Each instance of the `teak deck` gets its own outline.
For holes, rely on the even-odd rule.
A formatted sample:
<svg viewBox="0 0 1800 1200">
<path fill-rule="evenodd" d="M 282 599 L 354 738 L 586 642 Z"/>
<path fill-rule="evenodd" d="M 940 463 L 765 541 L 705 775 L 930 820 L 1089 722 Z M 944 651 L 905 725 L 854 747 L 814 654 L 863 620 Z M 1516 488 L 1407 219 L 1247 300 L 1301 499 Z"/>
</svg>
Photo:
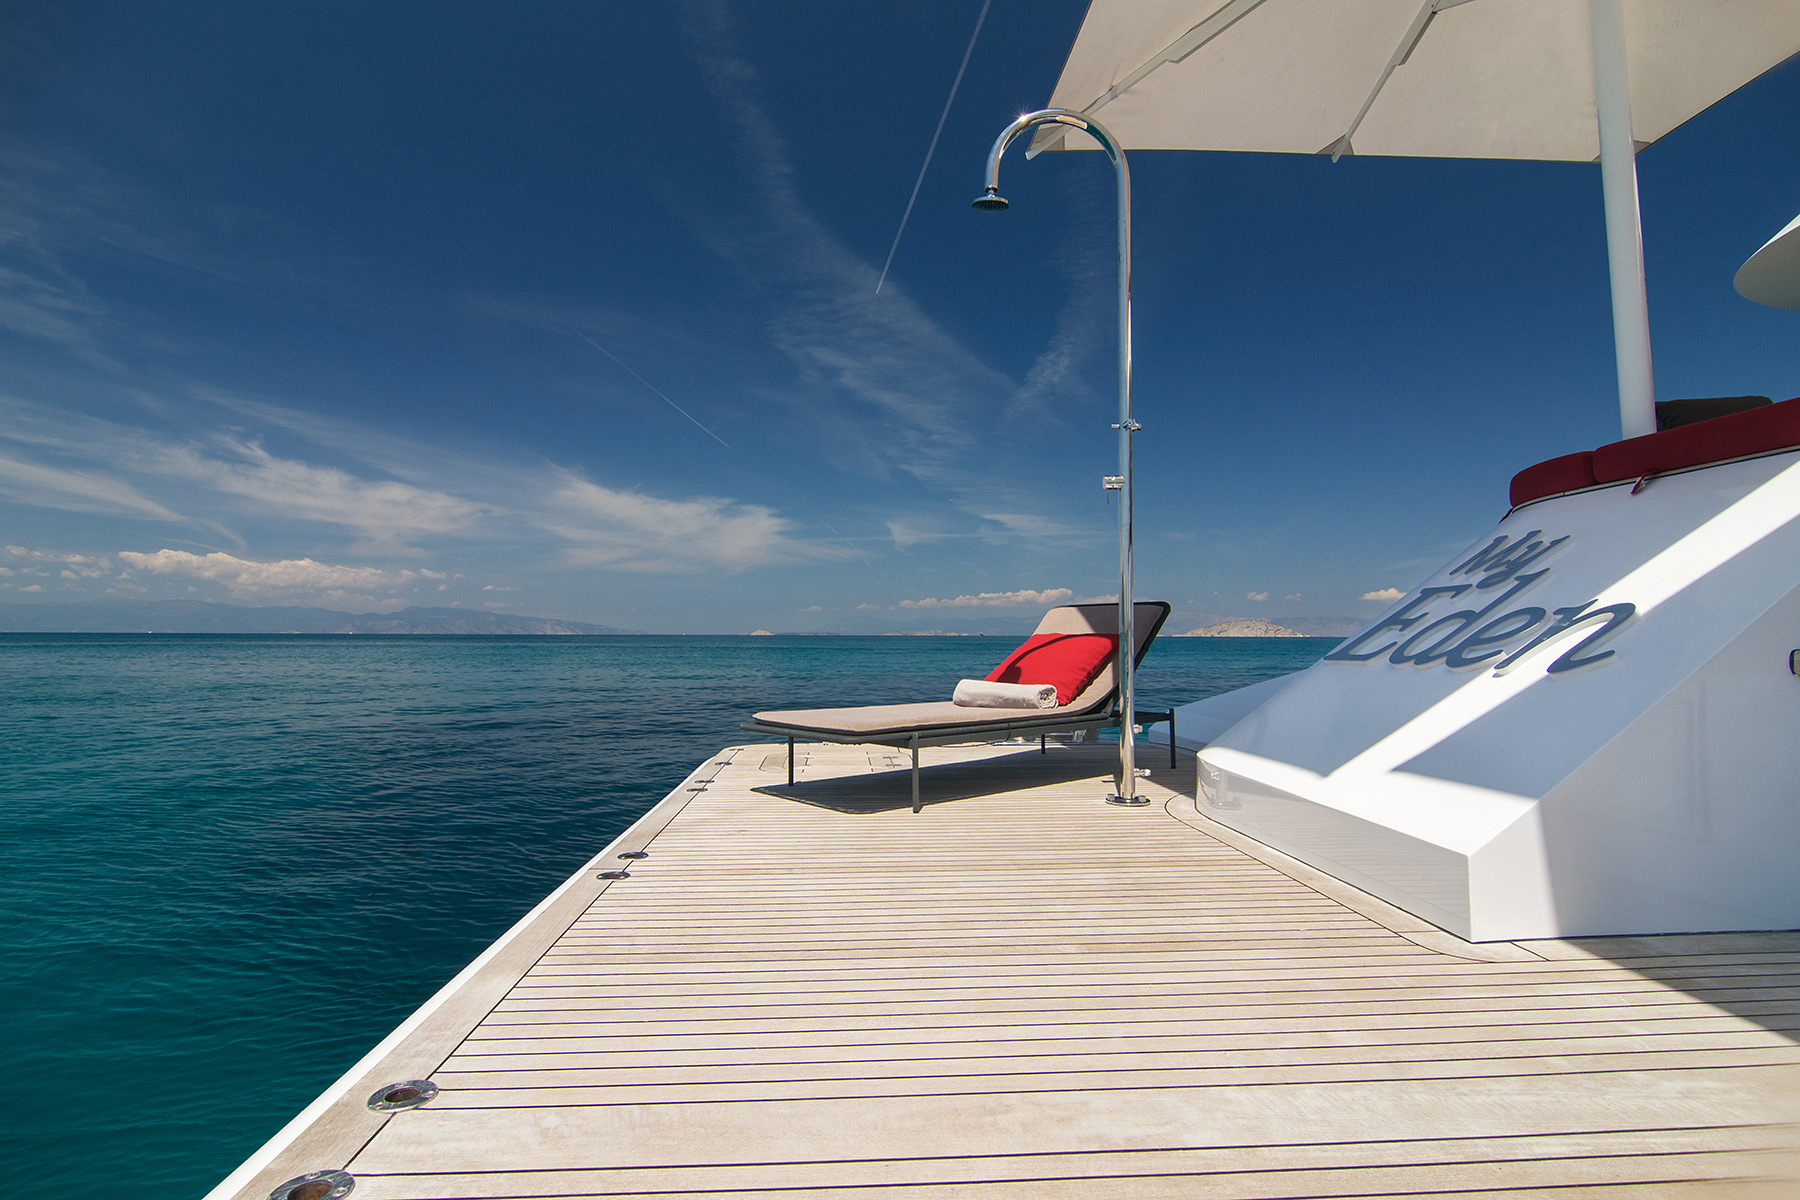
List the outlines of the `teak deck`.
<svg viewBox="0 0 1800 1200">
<path fill-rule="evenodd" d="M 1440 1195 L 1796 1197 L 1792 1120 L 1800 1095 L 1800 934 L 1754 934 L 1471 945 L 1209 822 L 1194 808 L 1192 758 L 1146 782 L 1148 809 L 1102 805 L 1112 750 L 1030 745 L 943 749 L 926 754 L 925 812 L 911 814 L 906 756 L 879 748 L 802 746 L 796 785 L 785 785 L 785 750 L 759 744 L 725 749 L 535 911 L 214 1194 L 261 1199 L 285 1179 L 331 1167 L 350 1171 L 358 1200 L 422 1197 L 708 1196 L 1281 1197 Z M 431 1078 L 444 1090 L 427 1106 L 386 1115 L 366 1110 L 370 1093 L 406 1078 Z M 629 879 L 601 882 L 598 870 L 629 866 Z"/>
</svg>

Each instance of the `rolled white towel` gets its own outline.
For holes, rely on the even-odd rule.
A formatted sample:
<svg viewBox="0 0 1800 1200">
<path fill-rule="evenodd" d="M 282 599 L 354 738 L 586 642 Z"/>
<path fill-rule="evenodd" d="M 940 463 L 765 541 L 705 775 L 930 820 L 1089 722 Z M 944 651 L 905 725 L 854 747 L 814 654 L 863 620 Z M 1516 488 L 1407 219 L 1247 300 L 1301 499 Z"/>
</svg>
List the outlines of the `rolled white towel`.
<svg viewBox="0 0 1800 1200">
<path fill-rule="evenodd" d="M 992 708 L 1047 709 L 1057 707 L 1057 692 L 1054 685 L 1019 684 L 966 679 L 958 682 L 953 697 L 954 703 L 962 706 Z"/>
</svg>

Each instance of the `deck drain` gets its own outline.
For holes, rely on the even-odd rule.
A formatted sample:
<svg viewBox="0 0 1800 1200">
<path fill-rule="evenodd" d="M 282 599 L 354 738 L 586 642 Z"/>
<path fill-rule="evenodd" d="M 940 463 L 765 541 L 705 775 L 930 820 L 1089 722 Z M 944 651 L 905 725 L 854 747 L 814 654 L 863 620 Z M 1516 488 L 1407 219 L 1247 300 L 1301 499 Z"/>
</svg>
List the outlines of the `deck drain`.
<svg viewBox="0 0 1800 1200">
<path fill-rule="evenodd" d="M 610 870 L 608 871 L 600 872 L 597 877 L 602 880 L 617 880 L 626 879 L 630 877 L 629 873 L 624 870 Z"/>
<path fill-rule="evenodd" d="M 349 1194 L 355 1186 L 354 1178 L 345 1171 L 333 1169 L 314 1172 L 286 1181 L 269 1193 L 269 1200 L 336 1200 Z"/>
<path fill-rule="evenodd" d="M 640 860 L 648 857 L 648 852 L 640 850 L 620 852 L 617 857 L 621 859 L 634 860 Z"/>
<path fill-rule="evenodd" d="M 389 1085 L 378 1090 L 367 1099 L 367 1106 L 370 1110 L 380 1112 L 396 1111 L 416 1107 L 429 1101 L 438 1095 L 439 1087 L 430 1080 L 417 1079 Z"/>
</svg>

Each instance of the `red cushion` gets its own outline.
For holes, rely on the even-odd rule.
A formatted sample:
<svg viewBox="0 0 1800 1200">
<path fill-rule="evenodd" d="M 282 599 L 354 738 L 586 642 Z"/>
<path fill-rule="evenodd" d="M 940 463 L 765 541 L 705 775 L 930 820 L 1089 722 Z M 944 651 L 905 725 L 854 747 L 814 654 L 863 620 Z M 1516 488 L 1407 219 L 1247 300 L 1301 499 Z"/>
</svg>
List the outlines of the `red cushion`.
<svg viewBox="0 0 1800 1200">
<path fill-rule="evenodd" d="M 1526 468 L 1513 477 L 1510 490 L 1510 502 L 1514 508 L 1534 499 L 1595 485 L 1598 481 L 1593 470 L 1594 451 L 1584 451 L 1551 459 Z"/>
<path fill-rule="evenodd" d="M 1594 452 L 1593 471 L 1598 482 L 1615 482 L 1800 445 L 1800 399 L 1760 407 L 1602 446 Z"/>
<path fill-rule="evenodd" d="M 986 677 L 988 681 L 1056 686 L 1059 707 L 1071 703 L 1099 674 L 1116 653 L 1118 644 L 1117 636 L 1094 634 L 1034 634 Z"/>
</svg>

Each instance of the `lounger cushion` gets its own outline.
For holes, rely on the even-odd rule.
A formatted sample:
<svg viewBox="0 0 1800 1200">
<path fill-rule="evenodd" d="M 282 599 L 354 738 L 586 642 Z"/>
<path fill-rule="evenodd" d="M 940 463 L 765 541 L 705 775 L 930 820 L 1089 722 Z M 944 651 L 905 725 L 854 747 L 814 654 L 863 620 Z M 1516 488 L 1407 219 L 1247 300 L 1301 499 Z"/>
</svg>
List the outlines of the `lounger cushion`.
<svg viewBox="0 0 1800 1200">
<path fill-rule="evenodd" d="M 979 709 L 944 701 L 828 709 L 757 712 L 754 719 L 762 726 L 793 730 L 796 734 L 819 733 L 886 736 L 964 727 L 978 730 L 985 726 L 1048 724 L 1072 715 L 1070 710 Z"/>
<path fill-rule="evenodd" d="M 991 682 L 1053 685 L 1057 689 L 1058 705 L 1067 705 L 1086 688 L 1116 656 L 1119 638 L 1112 635 L 1040 633 L 1032 636 L 985 678 Z"/>
</svg>

